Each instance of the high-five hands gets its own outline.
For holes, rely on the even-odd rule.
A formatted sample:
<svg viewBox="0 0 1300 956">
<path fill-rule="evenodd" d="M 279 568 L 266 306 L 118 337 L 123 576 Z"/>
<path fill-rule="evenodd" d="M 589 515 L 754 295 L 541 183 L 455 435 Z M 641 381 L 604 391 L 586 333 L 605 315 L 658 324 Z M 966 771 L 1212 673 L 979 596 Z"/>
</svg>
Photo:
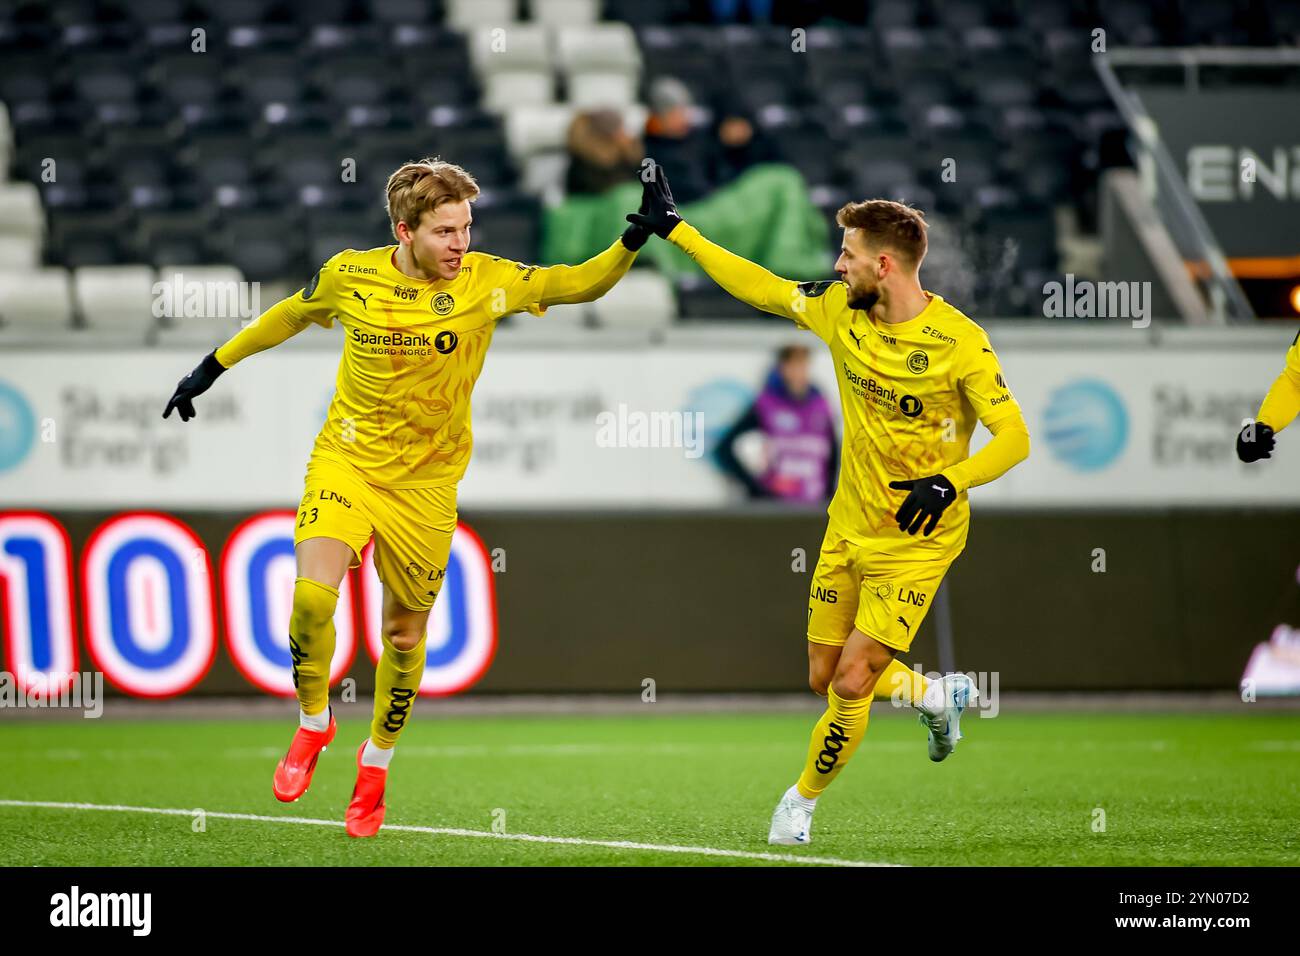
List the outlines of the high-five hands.
<svg viewBox="0 0 1300 956">
<path fill-rule="evenodd" d="M 638 213 L 627 215 L 627 220 L 634 225 L 647 229 L 665 240 L 676 225 L 682 221 L 675 204 L 667 178 L 662 166 L 652 161 L 642 174 L 643 186 L 642 206 Z"/>
</svg>

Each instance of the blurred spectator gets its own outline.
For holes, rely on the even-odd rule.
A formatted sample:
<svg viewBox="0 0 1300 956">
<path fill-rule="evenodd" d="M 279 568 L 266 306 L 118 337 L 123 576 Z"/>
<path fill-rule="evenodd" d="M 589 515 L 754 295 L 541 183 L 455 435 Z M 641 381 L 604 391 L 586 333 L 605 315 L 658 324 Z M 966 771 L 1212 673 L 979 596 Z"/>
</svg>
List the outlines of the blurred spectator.
<svg viewBox="0 0 1300 956">
<path fill-rule="evenodd" d="M 738 109 L 720 114 L 721 119 L 716 128 L 716 143 L 711 156 L 710 177 L 713 188 L 719 188 L 734 180 L 748 169 L 758 164 L 778 161 L 779 157 L 773 144 L 765 135 L 757 131 L 752 121 Z"/>
<path fill-rule="evenodd" d="M 696 124 L 694 117 L 696 105 L 688 87 L 674 76 L 662 76 L 654 81 L 649 92 L 650 113 L 646 124 L 645 153 L 671 171 L 674 196 L 679 203 L 693 202 L 726 185 L 757 164 L 779 161 L 778 153 L 768 138 L 758 132 L 751 118 L 741 109 L 725 103 L 713 111 L 717 119 L 711 129 Z"/>
<path fill-rule="evenodd" d="M 838 444 L 830 406 L 823 394 L 810 380 L 810 352 L 805 345 L 788 345 L 778 351 L 777 360 L 763 389 L 750 407 L 719 441 L 715 454 L 722 468 L 742 483 L 752 498 L 772 497 L 800 503 L 822 503 L 829 498 L 835 485 L 838 471 Z M 764 466 L 756 477 L 737 457 L 735 446 L 739 437 L 754 431 L 760 431 L 765 439 Z"/>
<path fill-rule="evenodd" d="M 710 172 L 712 164 L 712 145 L 708 134 L 693 124 L 694 101 L 689 88 L 675 77 L 663 76 L 651 83 L 648 97 L 650 110 L 645 129 L 645 152 L 670 171 L 674 197 L 679 204 L 693 202 L 711 191 Z"/>
<path fill-rule="evenodd" d="M 570 195 L 583 194 L 599 194 L 614 186 L 626 183 L 637 171 L 644 152 L 641 142 L 626 132 L 620 112 L 613 110 L 595 110 L 576 114 L 568 129 L 567 144 L 570 160 L 566 177 L 566 190 Z"/>
</svg>

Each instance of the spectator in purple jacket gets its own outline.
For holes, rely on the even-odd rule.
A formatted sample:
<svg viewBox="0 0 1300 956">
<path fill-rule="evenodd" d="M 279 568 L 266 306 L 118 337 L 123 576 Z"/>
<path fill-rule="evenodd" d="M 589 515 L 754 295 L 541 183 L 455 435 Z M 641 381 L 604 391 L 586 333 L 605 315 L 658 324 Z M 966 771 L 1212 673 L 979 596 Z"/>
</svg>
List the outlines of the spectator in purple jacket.
<svg viewBox="0 0 1300 956">
<path fill-rule="evenodd" d="M 828 500 L 835 486 L 838 468 L 838 443 L 830 406 L 822 392 L 810 380 L 810 350 L 801 344 L 782 347 L 763 389 L 749 408 L 719 441 L 715 454 L 721 467 L 740 482 L 753 498 L 778 498 L 793 502 L 811 504 Z M 755 475 L 736 457 L 734 445 L 740 436 L 756 429 L 765 436 L 764 468 Z"/>
</svg>

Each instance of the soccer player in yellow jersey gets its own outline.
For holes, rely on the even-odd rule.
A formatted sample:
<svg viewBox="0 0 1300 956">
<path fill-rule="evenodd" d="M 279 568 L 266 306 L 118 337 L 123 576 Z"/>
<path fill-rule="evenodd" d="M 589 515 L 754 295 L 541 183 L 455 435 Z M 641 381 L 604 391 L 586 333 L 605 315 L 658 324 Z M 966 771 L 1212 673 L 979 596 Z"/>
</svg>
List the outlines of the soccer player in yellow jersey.
<svg viewBox="0 0 1300 956">
<path fill-rule="evenodd" d="M 678 215 L 661 168 L 646 182 L 642 213 L 627 217 L 683 249 L 728 293 L 764 311 L 786 316 L 824 341 L 831 351 L 845 420 L 840 475 L 811 589 L 807 623 L 810 686 L 829 700 L 827 710 L 814 728 L 803 772 L 780 800 L 772 820 L 769 843 L 808 844 L 815 802 L 855 752 L 866 731 L 871 699 L 896 693 L 917 708 L 928 731 L 931 760 L 944 760 L 960 738 L 958 718 L 976 694 L 971 680 L 960 673 L 929 683 L 894 657 L 907 651 L 946 571 L 965 546 L 969 520 L 967 489 L 997 478 L 1028 455 L 1029 437 L 1019 406 L 1006 385 L 985 331 L 955 308 L 920 285 L 918 271 L 926 251 L 926 225 L 919 211 L 885 199 L 847 204 L 837 215 L 845 234 L 836 269 L 841 281 L 797 282 L 783 279 L 707 240 Z M 969 440 L 978 419 L 994 436 L 979 453 L 969 457 Z"/>
<path fill-rule="evenodd" d="M 635 225 L 605 251 L 578 266 L 534 267 L 470 250 L 471 204 L 480 191 L 468 172 L 448 162 L 425 160 L 402 165 L 387 181 L 387 206 L 397 244 L 361 251 L 345 249 L 326 261 L 300 292 L 276 304 L 211 354 L 180 383 L 163 416 L 176 407 L 185 422 L 195 415 L 192 402 L 222 372 L 246 357 L 277 345 L 314 323 L 327 328 L 338 318 L 346 333 L 334 397 L 310 458 L 295 523 L 296 577 L 289 631 L 294 684 L 300 705 L 300 727 L 274 775 L 273 792 L 281 802 L 297 800 L 308 788 L 319 754 L 334 737 L 336 726 L 328 701 L 329 668 L 335 645 L 334 615 L 343 578 L 373 535 L 375 565 L 383 587 L 382 655 L 377 667 L 374 712 L 369 736 L 358 751 L 358 779 L 345 819 L 349 836 L 373 836 L 383 823 L 386 771 L 418 690 L 426 659 L 426 623 L 443 581 L 457 519 L 457 484 L 467 468 L 472 446 L 470 397 L 499 319 L 522 310 L 540 315 L 549 305 L 590 301 L 602 296 L 625 274 L 650 231 Z"/>
<path fill-rule="evenodd" d="M 1236 447 L 1238 458 L 1244 462 L 1254 462 L 1264 458 L 1270 458 L 1275 445 L 1275 433 L 1284 430 L 1300 413 L 1300 333 L 1297 333 L 1286 355 L 1286 364 L 1270 388 L 1254 421 L 1245 423 L 1237 438 Z"/>
</svg>

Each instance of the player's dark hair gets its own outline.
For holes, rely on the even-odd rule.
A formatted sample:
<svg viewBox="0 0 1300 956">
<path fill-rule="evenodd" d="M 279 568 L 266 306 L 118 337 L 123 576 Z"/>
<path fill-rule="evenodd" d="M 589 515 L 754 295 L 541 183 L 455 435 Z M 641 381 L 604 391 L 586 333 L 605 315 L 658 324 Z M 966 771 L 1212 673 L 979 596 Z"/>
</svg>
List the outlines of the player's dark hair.
<svg viewBox="0 0 1300 956">
<path fill-rule="evenodd" d="M 928 226 L 921 211 L 898 202 L 880 199 L 845 204 L 837 213 L 836 221 L 842 228 L 856 228 L 861 230 L 869 246 L 888 250 L 914 267 L 918 267 L 926 253 L 928 245 L 927 236 Z"/>
</svg>

